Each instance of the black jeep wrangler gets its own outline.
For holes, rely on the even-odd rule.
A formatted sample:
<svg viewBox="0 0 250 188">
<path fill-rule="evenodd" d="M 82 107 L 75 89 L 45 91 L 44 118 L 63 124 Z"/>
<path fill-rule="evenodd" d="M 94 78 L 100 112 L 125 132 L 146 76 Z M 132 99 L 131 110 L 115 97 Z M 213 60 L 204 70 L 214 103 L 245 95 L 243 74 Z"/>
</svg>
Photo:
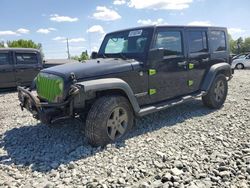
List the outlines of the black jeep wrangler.
<svg viewBox="0 0 250 188">
<path fill-rule="evenodd" d="M 232 72 L 230 65 L 229 47 L 227 29 L 218 27 L 197 27 L 175 26 L 151 26 L 128 29 L 110 33 L 106 35 L 98 53 L 92 53 L 92 59 L 82 63 L 67 64 L 42 70 L 34 81 L 34 87 L 30 88 L 18 87 L 18 93 L 21 107 L 29 110 L 35 118 L 39 119 L 42 123 L 49 124 L 65 118 L 86 117 L 85 134 L 90 144 L 94 146 L 102 146 L 121 139 L 132 128 L 134 118 L 159 111 L 194 98 L 201 97 L 203 102 L 207 107 L 217 109 L 222 106 L 226 98 L 228 90 L 228 80 L 232 78 Z"/>
</svg>

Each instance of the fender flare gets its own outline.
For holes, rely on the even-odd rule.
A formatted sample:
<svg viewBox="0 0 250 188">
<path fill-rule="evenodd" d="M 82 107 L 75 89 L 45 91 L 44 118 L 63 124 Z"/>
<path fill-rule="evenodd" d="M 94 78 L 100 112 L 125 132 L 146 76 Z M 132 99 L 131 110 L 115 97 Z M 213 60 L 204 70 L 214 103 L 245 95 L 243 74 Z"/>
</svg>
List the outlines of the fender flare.
<svg viewBox="0 0 250 188">
<path fill-rule="evenodd" d="M 136 115 L 140 111 L 140 107 L 134 94 L 130 86 L 124 80 L 117 78 L 103 78 L 105 79 L 100 79 L 85 81 L 76 83 L 76 85 L 81 86 L 83 89 L 84 94 L 89 95 L 87 94 L 92 94 L 97 92 L 111 90 L 119 90 L 124 92 L 129 100 Z"/>
<path fill-rule="evenodd" d="M 201 88 L 201 90 L 206 92 L 209 91 L 210 88 L 213 82 L 213 81 L 218 73 L 221 72 L 226 76 L 230 78 L 232 77 L 232 71 L 231 67 L 228 63 L 222 62 L 224 63 L 220 63 L 212 65 L 208 72 L 207 73 L 203 81 Z"/>
</svg>

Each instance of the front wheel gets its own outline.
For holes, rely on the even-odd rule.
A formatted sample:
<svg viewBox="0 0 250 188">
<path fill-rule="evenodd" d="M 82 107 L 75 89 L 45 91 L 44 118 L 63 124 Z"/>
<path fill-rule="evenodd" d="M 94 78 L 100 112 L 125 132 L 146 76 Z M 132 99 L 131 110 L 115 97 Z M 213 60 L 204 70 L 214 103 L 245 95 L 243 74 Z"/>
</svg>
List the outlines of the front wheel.
<svg viewBox="0 0 250 188">
<path fill-rule="evenodd" d="M 133 114 L 133 110 L 129 102 L 126 97 L 120 96 L 103 96 L 95 101 L 90 110 L 87 116 L 86 123 L 85 131 L 85 135 L 89 143 L 93 146 L 104 146 L 109 143 L 121 140 L 131 128 L 133 125 L 133 120 L 134 116 Z"/>
<path fill-rule="evenodd" d="M 226 75 L 220 74 L 216 76 L 208 92 L 205 96 L 202 97 L 202 100 L 205 106 L 206 106 L 213 109 L 219 109 L 224 103 L 226 99 L 228 91 L 228 85 L 227 80 L 225 76 Z"/>
</svg>

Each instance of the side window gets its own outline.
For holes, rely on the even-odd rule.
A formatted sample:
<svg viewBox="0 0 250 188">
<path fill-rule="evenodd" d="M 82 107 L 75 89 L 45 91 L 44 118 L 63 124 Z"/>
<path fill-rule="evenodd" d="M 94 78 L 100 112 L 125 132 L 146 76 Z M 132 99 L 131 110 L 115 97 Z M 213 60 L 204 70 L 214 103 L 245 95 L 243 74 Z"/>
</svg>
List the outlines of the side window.
<svg viewBox="0 0 250 188">
<path fill-rule="evenodd" d="M 9 64 L 9 54 L 7 53 L 0 53 L 0 67 L 1 65 L 5 65 Z"/>
<path fill-rule="evenodd" d="M 223 51 L 227 50 L 226 49 L 226 41 L 225 32 L 223 31 L 211 31 L 211 44 L 212 52 Z"/>
<path fill-rule="evenodd" d="M 35 53 L 16 53 L 16 63 L 19 64 L 36 64 L 38 63 L 37 56 Z"/>
<path fill-rule="evenodd" d="M 156 41 L 154 47 L 155 48 L 162 48 L 166 49 L 165 55 L 179 55 L 183 54 L 182 45 L 182 39 L 181 32 L 179 31 L 159 31 L 157 35 Z"/>
<path fill-rule="evenodd" d="M 206 32 L 202 31 L 190 31 L 188 32 L 189 44 L 189 52 L 192 53 L 204 52 L 208 52 L 207 39 Z"/>
</svg>

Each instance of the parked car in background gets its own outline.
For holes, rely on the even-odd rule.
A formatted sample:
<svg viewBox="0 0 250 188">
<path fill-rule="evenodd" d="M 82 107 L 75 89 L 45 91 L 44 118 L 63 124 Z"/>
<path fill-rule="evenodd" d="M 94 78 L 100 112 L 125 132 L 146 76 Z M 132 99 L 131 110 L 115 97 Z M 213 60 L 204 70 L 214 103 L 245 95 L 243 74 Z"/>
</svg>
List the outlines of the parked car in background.
<svg viewBox="0 0 250 188">
<path fill-rule="evenodd" d="M 232 56 L 232 60 L 239 59 L 243 58 L 249 54 L 250 53 L 243 53 L 236 55 Z"/>
<path fill-rule="evenodd" d="M 52 61 L 51 61 L 47 63 L 43 61 L 40 51 L 35 49 L 21 48 L 4 48 L 0 49 L 0 88 L 13 88 L 19 86 L 30 86 L 32 82 L 37 75 L 41 69 L 63 64 L 62 62 L 58 62 L 52 63 Z"/>
<path fill-rule="evenodd" d="M 250 68 L 250 53 L 248 54 L 243 54 L 239 55 L 236 59 L 233 59 L 233 61 L 231 65 L 232 68 L 235 69 L 239 69 Z"/>
</svg>

